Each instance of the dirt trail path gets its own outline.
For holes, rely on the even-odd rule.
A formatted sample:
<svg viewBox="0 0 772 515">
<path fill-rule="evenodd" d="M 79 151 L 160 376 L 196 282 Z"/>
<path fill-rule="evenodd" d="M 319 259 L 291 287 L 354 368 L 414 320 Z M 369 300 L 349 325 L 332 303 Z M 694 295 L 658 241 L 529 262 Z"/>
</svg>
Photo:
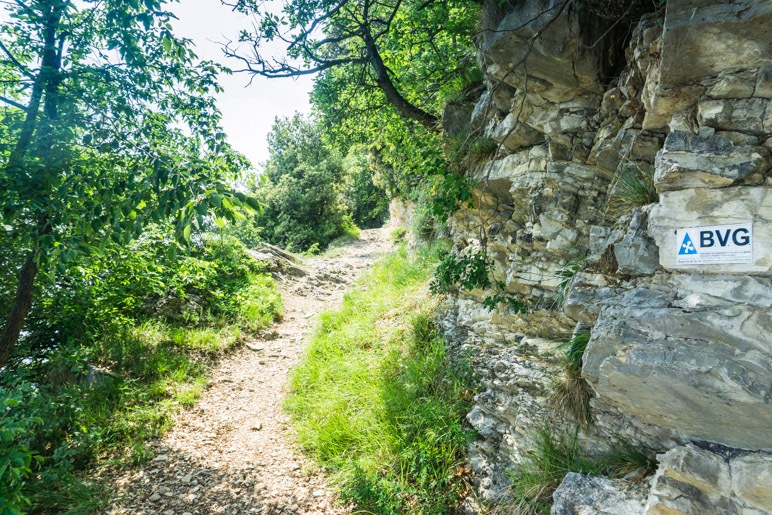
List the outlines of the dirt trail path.
<svg viewBox="0 0 772 515">
<path fill-rule="evenodd" d="M 387 228 L 363 231 L 360 238 L 337 251 L 333 257 L 305 259 L 303 266 L 306 276 L 289 277 L 278 283 L 284 302 L 284 320 L 272 328 L 274 339 L 254 342 L 225 359 L 212 373 L 212 381 L 195 407 L 180 413 L 175 417 L 174 428 L 160 441 L 154 444 L 155 459 L 116 478 L 116 485 L 123 498 L 109 514 L 155 514 L 174 515 L 222 513 L 230 515 L 284 513 L 313 514 L 343 514 L 349 511 L 335 502 L 336 497 L 312 463 L 295 449 L 288 418 L 282 410 L 289 371 L 298 363 L 320 312 L 338 306 L 348 285 L 390 248 Z"/>
</svg>

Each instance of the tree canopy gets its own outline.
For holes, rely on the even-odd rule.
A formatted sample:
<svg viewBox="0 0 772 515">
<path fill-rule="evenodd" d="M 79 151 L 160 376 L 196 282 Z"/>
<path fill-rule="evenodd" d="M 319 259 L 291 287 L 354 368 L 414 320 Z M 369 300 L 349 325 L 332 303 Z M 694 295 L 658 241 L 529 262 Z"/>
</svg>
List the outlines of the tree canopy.
<svg viewBox="0 0 772 515">
<path fill-rule="evenodd" d="M 259 16 L 255 32 L 243 31 L 239 39 L 240 45 L 231 45 L 225 50 L 228 55 L 241 60 L 248 72 L 268 77 L 289 77 L 307 74 L 321 73 L 323 78 L 318 97 L 325 96 L 329 105 L 338 104 L 341 109 L 367 110 L 376 109 L 386 101 L 403 119 L 415 121 L 431 131 L 439 130 L 436 97 L 442 86 L 453 81 L 454 75 L 468 67 L 471 61 L 471 29 L 477 18 L 477 10 L 466 0 L 453 0 L 441 2 L 420 0 L 292 0 L 286 3 L 279 14 L 267 8 L 265 3 L 254 0 L 240 0 L 229 3 L 234 9 Z M 272 56 L 266 48 L 271 41 L 285 45 L 285 54 Z M 378 101 L 364 101 L 358 93 L 379 91 Z"/>
<path fill-rule="evenodd" d="M 346 215 L 341 196 L 344 173 L 342 160 L 339 154 L 325 145 L 321 138 L 321 131 L 315 121 L 296 114 L 293 118 L 277 119 L 268 138 L 270 156 L 264 171 L 264 182 L 260 184 L 256 192 L 266 209 L 257 218 L 262 237 L 274 244 L 303 251 L 313 248 L 324 248 L 335 238 L 342 235 L 351 224 Z"/>
<path fill-rule="evenodd" d="M 220 217 L 235 218 L 240 205 L 257 208 L 256 200 L 231 192 L 231 181 L 248 163 L 229 147 L 219 126 L 220 116 L 211 95 L 218 90 L 216 76 L 220 69 L 212 63 L 198 63 L 188 41 L 176 38 L 171 31 L 172 15 L 164 9 L 165 0 L 19 0 L 5 3 L 10 21 L 0 28 L 0 178 L 0 228 L 13 253 L 3 258 L 19 276 L 9 307 L 3 306 L 7 320 L 0 338 L 0 366 L 8 360 L 33 300 L 33 284 L 39 271 L 49 274 L 80 256 L 102 252 L 110 241 L 129 242 L 150 223 L 173 218 L 179 239 L 189 238 L 192 226 L 204 224 L 204 216 L 212 210 Z"/>
</svg>

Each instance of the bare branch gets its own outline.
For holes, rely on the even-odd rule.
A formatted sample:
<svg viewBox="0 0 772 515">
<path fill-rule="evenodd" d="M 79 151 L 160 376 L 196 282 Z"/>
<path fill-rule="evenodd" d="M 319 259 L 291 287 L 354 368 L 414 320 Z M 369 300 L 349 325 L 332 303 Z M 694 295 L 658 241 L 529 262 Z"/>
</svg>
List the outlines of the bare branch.
<svg viewBox="0 0 772 515">
<path fill-rule="evenodd" d="M 24 105 L 14 101 L 2 95 L 0 95 L 0 101 L 4 102 L 9 105 L 13 107 L 17 108 L 25 112 L 27 111 L 27 106 L 24 106 Z"/>
</svg>

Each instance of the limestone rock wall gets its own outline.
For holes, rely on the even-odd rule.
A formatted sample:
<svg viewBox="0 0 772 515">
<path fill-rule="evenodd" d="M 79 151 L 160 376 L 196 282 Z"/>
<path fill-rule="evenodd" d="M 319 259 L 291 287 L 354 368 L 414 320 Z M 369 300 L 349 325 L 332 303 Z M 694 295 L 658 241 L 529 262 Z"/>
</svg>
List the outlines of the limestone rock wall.
<svg viewBox="0 0 772 515">
<path fill-rule="evenodd" d="M 503 291 L 465 291 L 444 317 L 445 330 L 459 343 L 474 349 L 483 388 L 468 419 L 480 432 L 469 453 L 484 497 L 498 503 L 507 497 L 510 473 L 516 471 L 540 427 L 571 431 L 576 422 L 548 406 L 547 399 L 562 368 L 556 348 L 576 331 L 590 331 L 591 339 L 584 356 L 582 375 L 591 387 L 593 424 L 580 435 L 589 450 L 620 439 L 660 455 L 658 470 L 643 498 L 628 502 L 642 513 L 772 513 L 772 322 L 772 39 L 772 2 L 749 1 L 669 0 L 663 8 L 630 18 L 599 17 L 590 2 L 513 1 L 505 11 L 492 1 L 487 5 L 478 42 L 480 61 L 489 87 L 471 111 L 469 137 L 490 138 L 500 145 L 494 158 L 467 171 L 477 183 L 475 207 L 459 211 L 450 224 L 456 253 L 485 250 L 491 261 L 493 278 Z M 752 226 L 752 259 L 745 263 L 678 264 L 684 228 L 736 225 Z M 619 176 L 650 174 L 659 199 L 646 205 L 628 206 Z M 530 313 L 517 316 L 501 305 L 492 312 L 481 303 L 495 292 L 530 303 Z M 599 491 L 598 498 L 615 498 Z"/>
</svg>

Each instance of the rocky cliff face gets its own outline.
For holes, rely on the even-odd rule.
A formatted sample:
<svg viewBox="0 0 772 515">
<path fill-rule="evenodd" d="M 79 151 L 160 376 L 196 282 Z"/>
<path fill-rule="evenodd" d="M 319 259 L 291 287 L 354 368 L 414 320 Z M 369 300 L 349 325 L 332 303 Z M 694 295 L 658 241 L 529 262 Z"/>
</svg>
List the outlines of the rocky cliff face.
<svg viewBox="0 0 772 515">
<path fill-rule="evenodd" d="M 516 472 L 540 427 L 571 431 L 577 422 L 546 402 L 563 370 L 556 347 L 573 333 L 590 332 L 581 374 L 591 388 L 592 424 L 581 432 L 581 441 L 589 450 L 622 440 L 658 455 L 658 470 L 635 500 L 622 495 L 625 513 L 772 513 L 772 138 L 772 39 L 772 2 L 672 0 L 653 13 L 608 10 L 603 18 L 594 8 L 600 2 L 515 1 L 503 11 L 495 1 L 487 5 L 478 44 L 488 89 L 468 112 L 468 138 L 490 138 L 499 144 L 495 157 L 467 171 L 477 184 L 475 205 L 456 214 L 451 226 L 456 253 L 486 252 L 498 290 L 464 291 L 443 319 L 449 336 L 473 351 L 484 388 L 468 418 L 480 434 L 469 453 L 485 499 L 503 503 L 508 494 L 511 472 Z M 623 488 L 596 478 L 582 482 L 574 476 L 557 492 L 554 512 L 614 513 L 615 508 L 587 507 L 569 489 L 594 490 L 608 506 L 606 491 Z M 493 312 L 481 303 L 495 293 L 530 305 L 529 314 L 514 314 L 502 303 Z"/>
</svg>

